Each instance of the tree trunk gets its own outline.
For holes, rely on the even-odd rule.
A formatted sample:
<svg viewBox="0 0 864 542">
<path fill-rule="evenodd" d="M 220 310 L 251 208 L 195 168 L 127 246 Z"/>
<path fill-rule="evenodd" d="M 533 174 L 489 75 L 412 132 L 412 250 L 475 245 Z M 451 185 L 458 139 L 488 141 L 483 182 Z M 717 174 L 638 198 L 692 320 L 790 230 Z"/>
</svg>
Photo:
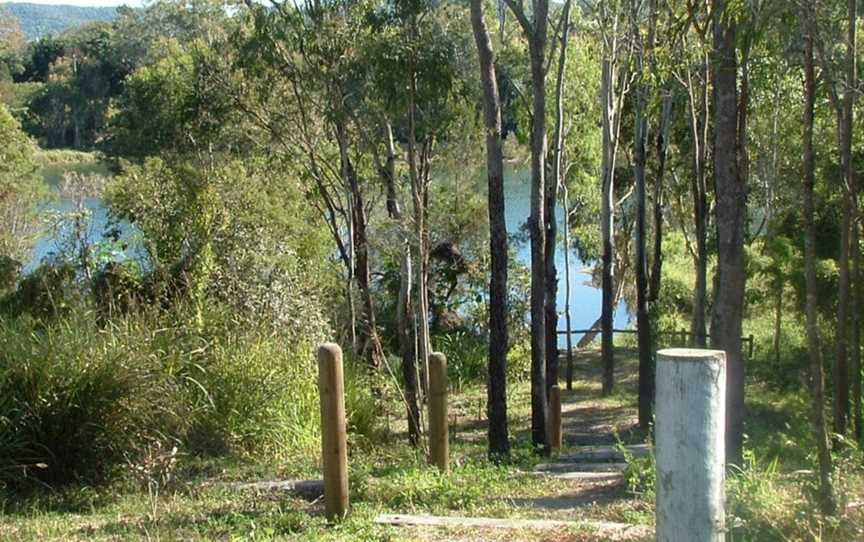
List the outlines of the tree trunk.
<svg viewBox="0 0 864 542">
<path fill-rule="evenodd" d="M 811 5 L 804 3 L 801 14 L 805 48 L 804 57 L 804 90 L 805 100 L 803 116 L 804 133 L 803 138 L 803 219 L 805 230 L 806 329 L 808 350 L 810 363 L 810 383 L 812 398 L 811 418 L 819 465 L 819 499 L 821 511 L 825 514 L 833 514 L 836 510 L 831 477 L 833 470 L 824 412 L 824 379 L 818 333 L 817 306 L 817 290 L 814 209 L 814 186 L 815 182 L 814 167 L 813 134 L 815 99 L 815 74 L 813 56 L 813 39 L 809 23 L 815 15 Z"/>
<path fill-rule="evenodd" d="M 396 153 L 392 133 L 392 126 L 385 120 L 384 127 L 384 140 L 386 152 L 386 160 L 381 166 L 379 173 L 384 183 L 387 196 L 387 205 L 388 215 L 405 234 L 403 240 L 403 248 L 400 260 L 400 285 L 396 310 L 397 335 L 405 385 L 405 398 L 409 440 L 413 446 L 418 446 L 421 436 L 421 418 L 418 403 L 417 375 L 418 369 L 416 347 L 415 322 L 412 299 L 411 245 L 407 234 L 408 228 L 404 221 L 404 217 L 397 198 L 395 165 Z"/>
<path fill-rule="evenodd" d="M 490 227 L 490 250 L 491 262 L 489 296 L 489 343 L 487 405 L 488 427 L 488 452 L 491 459 L 497 460 L 509 456 L 509 446 L 507 416 L 506 369 L 508 346 L 507 311 L 507 279 L 508 245 L 505 215 L 505 204 L 503 180 L 503 161 L 501 111 L 491 40 L 483 18 L 483 0 L 471 0 L 471 20 L 479 58 L 481 82 L 483 91 L 484 121 L 486 132 L 488 203 Z"/>
<path fill-rule="evenodd" d="M 726 13 L 726 0 L 717 0 L 714 7 L 714 54 L 713 58 L 714 124 L 713 152 L 716 199 L 715 215 L 716 219 L 718 258 L 714 287 L 715 296 L 711 324 L 712 345 L 727 353 L 727 403 L 726 452 L 727 462 L 740 465 L 742 459 L 745 369 L 741 341 L 745 283 L 744 250 L 744 231 L 746 207 L 746 189 L 738 172 L 737 147 L 738 136 L 737 127 L 738 118 L 736 36 L 736 23 Z"/>
<path fill-rule="evenodd" d="M 418 161 L 416 123 L 416 105 L 415 100 L 417 93 L 415 72 L 411 71 L 409 89 L 409 126 L 408 149 L 409 173 L 411 182 L 414 217 L 414 228 L 415 242 L 417 247 L 415 277 L 416 302 L 415 306 L 417 333 L 417 349 L 420 372 L 420 385 L 424 394 L 428 389 L 428 358 L 431 351 L 430 345 L 427 268 L 428 264 L 428 234 L 426 226 L 427 200 L 427 191 L 426 178 Z"/>
<path fill-rule="evenodd" d="M 531 21 L 522 8 L 522 3 L 515 0 L 505 0 L 519 22 L 528 42 L 532 83 L 531 164 L 530 216 L 528 222 L 531 247 L 531 283 L 530 287 L 531 339 L 531 397 L 532 409 L 531 424 L 532 442 L 544 455 L 549 453 L 547 429 L 548 406 L 546 397 L 545 286 L 545 222 L 544 218 L 545 170 L 547 145 L 546 130 L 545 62 L 548 24 L 548 0 L 534 0 Z"/>
<path fill-rule="evenodd" d="M 614 386 L 614 344 L 613 337 L 614 315 L 614 244 L 614 185 L 613 126 L 614 112 L 612 59 L 610 52 L 606 50 L 602 65 L 601 96 L 602 118 L 602 186 L 601 225 L 602 255 L 602 302 L 601 325 L 601 349 L 603 370 L 602 387 L 602 394 L 606 396 L 612 393 Z"/>
<path fill-rule="evenodd" d="M 574 366 L 572 336 L 571 305 L 571 286 L 570 239 L 569 234 L 570 224 L 569 217 L 570 213 L 569 208 L 569 195 L 566 183 L 562 186 L 563 192 L 564 215 L 563 229 L 564 227 L 563 242 L 565 274 L 565 305 L 566 349 L 567 362 L 566 371 L 566 384 L 567 390 L 572 390 Z"/>
<path fill-rule="evenodd" d="M 852 255 L 852 270 L 853 278 L 852 282 L 851 307 L 852 317 L 850 363 L 851 361 L 852 378 L 853 406 L 854 410 L 853 417 L 854 436 L 860 447 L 862 443 L 862 386 L 861 363 L 861 285 L 860 216 L 856 209 L 853 225 L 851 245 Z M 857 188 L 852 199 L 857 202 Z"/>
<path fill-rule="evenodd" d="M 705 170 L 707 158 L 707 140 L 709 117 L 708 92 L 706 86 L 694 82 L 688 69 L 687 79 L 690 114 L 689 118 L 693 149 L 693 175 L 691 183 L 691 191 L 693 196 L 695 237 L 696 247 L 694 258 L 695 278 L 691 324 L 691 333 L 696 347 L 704 348 L 706 343 L 707 269 L 707 223 L 708 219 L 706 178 Z M 707 78 L 708 67 L 706 58 L 703 68 Z M 697 104 L 697 92 L 701 94 Z"/>
<path fill-rule="evenodd" d="M 839 274 L 837 320 L 835 343 L 836 349 L 833 367 L 834 403 L 834 432 L 841 436 L 846 434 L 849 411 L 849 374 L 848 366 L 849 344 L 848 345 L 850 282 L 850 247 L 853 210 L 857 203 L 852 199 L 855 188 L 854 166 L 852 162 L 852 136 L 854 113 L 856 74 L 856 38 L 857 4 L 856 0 L 848 0 L 848 21 L 846 71 L 842 108 L 838 115 L 840 158 L 844 181 L 841 191 L 843 196 L 840 255 L 838 262 Z"/>
<path fill-rule="evenodd" d="M 647 430 L 653 421 L 654 375 L 652 344 L 652 333 L 648 303 L 648 280 L 646 228 L 647 219 L 645 178 L 646 174 L 646 146 L 648 126 L 646 113 L 648 89 L 643 76 L 646 58 L 653 53 L 656 16 L 656 1 L 652 0 L 649 5 L 649 24 L 647 46 L 637 53 L 635 101 L 634 115 L 635 119 L 635 126 L 633 148 L 635 185 L 637 213 L 635 244 L 635 262 L 637 311 L 637 339 L 639 352 L 638 421 L 640 428 Z M 634 37 L 640 37 L 638 10 L 634 7 L 632 26 Z"/>
<path fill-rule="evenodd" d="M 421 437 L 421 420 L 418 399 L 419 392 L 417 378 L 416 336 L 414 333 L 416 316 L 412 306 L 411 278 L 412 274 L 411 266 L 410 245 L 406 240 L 405 247 L 400 264 L 400 289 L 397 304 L 398 331 L 402 361 L 402 373 L 405 389 L 405 401 L 409 440 L 412 446 L 418 447 Z"/>
<path fill-rule="evenodd" d="M 545 241 L 546 291 L 545 305 L 546 345 L 546 386 L 547 398 L 552 387 L 558 383 L 559 369 L 557 325 L 558 327 L 557 298 L 558 282 L 555 260 L 557 241 L 557 224 L 556 209 L 558 202 L 558 192 L 565 182 L 562 175 L 563 133 L 563 97 L 568 39 L 570 30 L 570 20 L 571 0 L 567 0 L 563 7 L 558 65 L 555 92 L 555 122 L 553 140 L 552 174 L 546 183 L 547 187 L 545 205 L 546 236 Z"/>
<path fill-rule="evenodd" d="M 854 124 L 854 107 L 857 95 L 857 18 L 858 4 L 856 0 L 848 0 L 848 16 L 846 74 L 846 89 L 844 96 L 845 119 L 846 182 L 849 195 L 850 227 L 850 241 L 849 250 L 852 261 L 851 296 L 851 330 L 850 361 L 853 374 L 853 404 L 855 411 L 852 417 L 856 442 L 861 443 L 861 409 L 860 322 L 861 301 L 860 296 L 860 250 L 858 233 L 860 225 L 858 207 L 858 194 L 856 172 L 852 159 L 852 133 Z"/>
<path fill-rule="evenodd" d="M 376 315 L 371 289 L 371 277 L 368 248 L 368 220 L 362 191 L 348 153 L 347 138 L 344 125 L 340 124 L 336 126 L 338 144 L 340 151 L 341 171 L 351 200 L 350 211 L 351 232 L 353 249 L 354 279 L 361 297 L 362 306 L 361 327 L 362 332 L 357 353 L 365 360 L 371 369 L 377 369 L 380 365 L 383 354 L 383 349 L 377 333 Z"/>
<path fill-rule="evenodd" d="M 650 278 L 648 299 L 651 304 L 659 299 L 662 271 L 663 205 L 663 185 L 665 174 L 669 132 L 671 123 L 672 103 L 672 92 L 667 92 L 662 98 L 661 120 L 656 143 L 657 159 L 657 168 L 655 176 L 653 206 L 653 222 L 654 238 L 652 267 Z"/>
</svg>

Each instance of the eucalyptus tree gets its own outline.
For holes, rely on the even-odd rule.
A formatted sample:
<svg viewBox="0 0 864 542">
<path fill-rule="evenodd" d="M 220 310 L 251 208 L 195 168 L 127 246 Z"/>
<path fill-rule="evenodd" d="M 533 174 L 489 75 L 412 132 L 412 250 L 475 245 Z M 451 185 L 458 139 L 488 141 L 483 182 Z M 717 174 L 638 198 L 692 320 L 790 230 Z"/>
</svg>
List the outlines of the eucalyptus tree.
<svg viewBox="0 0 864 542">
<path fill-rule="evenodd" d="M 532 442 L 544 452 L 548 452 L 547 418 L 548 412 L 546 382 L 546 312 L 546 261 L 545 257 L 546 243 L 545 195 L 546 187 L 547 135 L 546 87 L 549 0 L 531 0 L 527 10 L 523 0 L 504 0 L 516 19 L 528 44 L 531 72 L 532 89 L 531 124 L 531 187 L 529 227 L 531 247 L 531 368 L 532 411 L 531 422 Z"/>
<path fill-rule="evenodd" d="M 703 36 L 711 22 L 706 20 L 701 23 L 705 26 L 701 29 L 695 16 L 693 22 L 697 38 L 696 51 L 699 59 L 695 68 L 688 63 L 679 79 L 683 85 L 687 96 L 690 143 L 692 150 L 691 194 L 693 199 L 694 246 L 692 252 L 694 263 L 695 279 L 691 325 L 691 332 L 697 346 L 704 347 L 706 342 L 707 280 L 708 252 L 708 192 L 707 188 L 708 146 L 711 108 L 709 104 L 711 71 L 708 46 L 697 37 Z"/>
<path fill-rule="evenodd" d="M 419 381 L 423 390 L 428 373 L 425 369 L 431 349 L 429 290 L 430 230 L 430 188 L 435 172 L 435 162 L 462 126 L 459 121 L 463 106 L 476 91 L 471 87 L 474 79 L 468 72 L 474 68 L 468 62 L 470 48 L 467 28 L 462 27 L 461 8 L 454 6 L 440 7 L 424 0 L 370 5 L 366 18 L 370 26 L 363 56 L 368 75 L 367 104 L 377 102 L 370 108 L 377 112 L 385 134 L 387 163 L 401 162 L 407 174 L 401 177 L 388 165 L 395 183 L 388 182 L 388 209 L 393 213 L 396 194 L 400 186 L 407 186 L 412 212 L 409 220 L 402 222 L 411 229 L 405 232 L 412 249 L 413 302 L 411 307 L 416 325 L 416 351 L 420 366 Z M 392 138 L 394 131 L 404 152 L 398 152 Z M 409 301 L 407 297 L 399 302 L 400 308 Z"/>
<path fill-rule="evenodd" d="M 831 24 L 821 24 L 821 19 L 830 17 L 838 11 L 843 2 L 817 2 L 814 10 L 813 29 L 814 48 L 822 70 L 822 80 L 836 119 L 837 149 L 842 178 L 839 188 L 842 204 L 838 266 L 839 279 L 838 285 L 837 322 L 835 328 L 835 354 L 832 366 L 833 396 L 833 429 L 836 434 L 845 435 L 850 412 L 849 397 L 849 358 L 860 373 L 860 331 L 856 326 L 851 337 L 855 342 L 849 347 L 850 319 L 859 324 L 860 298 L 860 289 L 854 285 L 850 271 L 850 260 L 856 259 L 860 268 L 860 255 L 852 256 L 860 251 L 859 246 L 851 247 L 851 240 L 858 236 L 852 232 L 858 230 L 858 192 L 852 151 L 854 112 L 857 90 L 857 33 L 858 5 L 855 0 L 847 0 L 845 8 L 845 35 L 839 36 L 828 34 L 834 29 Z M 844 57 L 838 60 L 832 57 L 834 40 L 844 42 Z"/>
<path fill-rule="evenodd" d="M 559 202 L 563 208 L 561 246 L 564 262 L 564 314 L 567 333 L 567 358 L 566 377 L 567 385 L 572 388 L 573 370 L 571 304 L 572 253 L 578 253 L 582 261 L 597 260 L 599 251 L 599 231 L 596 220 L 600 205 L 600 192 L 597 180 L 600 164 L 600 141 L 597 124 L 600 113 L 597 97 L 599 93 L 600 65 L 596 60 L 600 49 L 590 21 L 578 9 L 572 8 L 569 18 L 561 19 L 560 30 L 557 34 L 558 50 L 564 55 L 557 57 L 556 84 L 547 89 L 547 98 L 555 104 L 553 139 L 550 180 L 557 180 Z M 560 103 L 558 86 L 559 72 L 561 81 Z M 564 21 L 570 29 L 565 34 Z M 561 107 L 561 117 L 557 112 L 559 102 Z"/>
<path fill-rule="evenodd" d="M 508 246 L 505 213 L 502 124 L 500 95 L 498 89 L 495 66 L 495 57 L 489 32 L 484 20 L 483 0 L 471 0 L 471 22 L 478 53 L 483 99 L 484 123 L 486 135 L 486 161 L 488 192 L 488 206 L 490 229 L 490 252 L 491 262 L 489 292 L 489 343 L 487 400 L 488 424 L 488 453 L 493 459 L 509 456 L 507 413 L 506 374 L 508 343 L 507 314 L 507 272 Z"/>
<path fill-rule="evenodd" d="M 633 170 L 635 185 L 637 215 L 636 219 L 635 252 L 637 337 L 639 353 L 639 387 L 638 418 L 640 427 L 647 429 L 652 419 L 653 378 L 651 325 L 648 310 L 648 275 L 646 245 L 646 149 L 647 133 L 649 128 L 646 110 L 649 96 L 648 65 L 654 49 L 656 37 L 657 11 L 656 0 L 652 0 L 647 6 L 647 34 L 643 40 L 642 27 L 646 5 L 640 0 L 631 0 L 629 7 L 629 19 L 631 38 L 634 42 L 633 68 L 634 74 L 634 105 Z"/>
<path fill-rule="evenodd" d="M 738 79 L 737 38 L 738 23 L 728 8 L 731 4 L 724 0 L 715 0 L 712 6 L 713 46 L 712 69 L 714 120 L 713 141 L 713 170 L 716 199 L 715 212 L 718 260 L 714 281 L 714 303 L 712 308 L 711 329 L 712 346 L 726 352 L 727 376 L 726 456 L 729 463 L 740 464 L 742 459 L 745 369 L 741 341 L 746 275 L 744 257 L 744 245 L 746 214 L 746 189 L 739 173 L 738 152 Z"/>
<path fill-rule="evenodd" d="M 806 296 L 805 312 L 806 316 L 807 348 L 809 357 L 811 402 L 811 419 L 819 467 L 819 505 L 824 514 L 833 514 L 836 509 L 832 480 L 832 460 L 829 448 L 824 407 L 824 372 L 819 341 L 817 306 L 816 241 L 814 188 L 815 184 L 815 174 L 813 137 L 816 95 L 816 77 L 815 72 L 813 22 L 816 13 L 809 2 L 803 1 L 800 10 L 800 20 L 804 42 L 803 66 L 804 86 L 803 125 L 803 204 L 802 208 L 804 231 Z"/>
<path fill-rule="evenodd" d="M 374 187 L 367 177 L 367 157 L 358 135 L 351 130 L 351 110 L 353 94 L 364 72 L 357 64 L 356 47 L 363 34 L 361 6 L 356 4 L 310 2 L 296 5 L 276 4 L 270 10 L 252 4 L 252 26 L 237 33 L 239 54 L 236 63 L 236 72 L 243 82 L 234 86 L 236 104 L 257 128 L 287 156 L 293 156 L 303 177 L 309 181 L 309 199 L 319 210 L 332 236 L 337 254 L 346 271 L 346 295 L 353 326 L 355 286 L 360 296 L 359 333 L 353 351 L 375 369 L 384 362 L 384 353 L 378 333 L 372 281 L 369 242 L 369 209 L 374 200 L 369 193 Z"/>
<path fill-rule="evenodd" d="M 556 43 L 559 47 L 553 99 L 554 107 L 553 140 L 551 174 L 546 183 L 544 198 L 544 216 L 546 235 L 544 242 L 545 276 L 545 335 L 546 377 L 547 395 L 558 381 L 559 372 L 557 291 L 558 283 L 557 271 L 555 261 L 558 227 L 556 213 L 560 191 L 564 184 L 562 168 L 564 117 L 564 89 L 566 84 L 568 43 L 571 30 L 571 0 L 567 0 L 560 11 L 555 38 Z M 568 346 L 567 350 L 568 360 L 572 359 L 569 330 L 568 326 Z M 565 244 L 565 253 L 569 250 Z"/>
<path fill-rule="evenodd" d="M 615 284 L 616 271 L 615 236 L 615 172 L 619 148 L 624 100 L 630 89 L 630 77 L 626 66 L 632 53 L 633 41 L 628 39 L 626 24 L 627 11 L 623 1 L 615 0 L 610 2 L 599 2 L 593 6 L 602 42 L 600 99 L 601 107 L 602 157 L 601 186 L 602 190 L 600 224 L 602 248 L 602 290 L 601 345 L 603 370 L 602 389 L 603 396 L 611 394 L 614 387 L 614 343 L 613 339 L 614 311 L 617 299 Z"/>
</svg>

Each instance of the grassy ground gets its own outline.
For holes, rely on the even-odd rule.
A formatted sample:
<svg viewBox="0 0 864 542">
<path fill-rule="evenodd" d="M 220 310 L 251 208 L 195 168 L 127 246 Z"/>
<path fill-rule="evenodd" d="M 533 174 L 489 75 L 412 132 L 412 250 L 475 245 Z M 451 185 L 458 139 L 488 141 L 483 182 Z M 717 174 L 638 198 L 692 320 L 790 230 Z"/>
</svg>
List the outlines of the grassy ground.
<svg viewBox="0 0 864 542">
<path fill-rule="evenodd" d="M 351 442 L 350 477 L 352 508 L 349 518 L 338 526 L 327 526 L 320 502 L 310 502 L 280 491 L 239 490 L 230 482 L 317 478 L 319 470 L 314 458 L 300 458 L 284 464 L 263 465 L 252 459 L 205 461 L 180 458 L 170 477 L 153 475 L 137 484 L 128 480 L 101 488 L 84 488 L 44 494 L 21 501 L 5 500 L 0 518 L 0 539 L 5 540 L 435 540 L 598 540 L 590 530 L 579 529 L 539 532 L 445 530 L 375 526 L 371 521 L 378 513 L 401 513 L 518 518 L 550 518 L 576 521 L 592 519 L 651 525 L 654 516 L 650 490 L 638 497 L 618 482 L 588 483 L 539 478 L 525 474 L 540 460 L 530 449 L 528 384 L 512 385 L 509 396 L 513 457 L 511 464 L 495 467 L 485 460 L 484 389 L 474 386 L 451 398 L 451 442 L 452 472 L 444 477 L 426 466 L 423 453 L 412 451 L 406 443 L 400 405 L 391 402 L 381 420 L 383 437 L 377 442 Z M 841 521 L 814 520 L 806 494 L 808 484 L 788 473 L 810 465 L 807 455 L 796 449 L 806 445 L 806 428 L 797 417 L 802 404 L 754 385 L 749 419 L 752 473 L 730 479 L 730 508 L 735 518 L 734 540 L 861 539 L 862 509 L 854 504 L 863 499 L 859 475 L 840 478 L 850 510 Z M 619 356 L 618 391 L 610 398 L 600 398 L 597 356 L 590 353 L 578 358 L 574 390 L 564 393 L 565 448 L 571 450 L 581 445 L 640 440 L 635 424 L 635 358 L 624 351 Z M 772 454 L 788 448 L 793 443 L 789 462 L 773 463 Z"/>
</svg>

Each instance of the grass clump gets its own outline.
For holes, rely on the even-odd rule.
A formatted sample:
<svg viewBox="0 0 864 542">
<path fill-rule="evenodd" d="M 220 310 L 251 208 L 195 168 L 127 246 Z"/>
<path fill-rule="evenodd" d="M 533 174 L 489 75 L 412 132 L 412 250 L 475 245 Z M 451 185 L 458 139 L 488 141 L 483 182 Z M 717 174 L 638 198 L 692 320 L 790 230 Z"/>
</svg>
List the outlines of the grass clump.
<svg viewBox="0 0 864 542">
<path fill-rule="evenodd" d="M 241 325 L 216 311 L 207 312 L 202 322 L 199 311 L 174 310 L 169 314 L 144 313 L 99 324 L 92 312 L 78 311 L 46 323 L 29 316 L 0 317 L 0 486 L 16 492 L 37 485 L 98 484 L 126 471 L 139 472 L 156 458 L 170 454 L 172 464 L 185 458 L 230 455 L 281 460 L 293 457 L 310 464 L 317 455 L 319 426 L 316 374 L 312 345 L 295 340 L 288 341 L 265 326 Z M 374 424 L 374 402 L 362 386 L 353 385 L 349 370 L 348 405 L 354 431 L 371 431 Z"/>
</svg>

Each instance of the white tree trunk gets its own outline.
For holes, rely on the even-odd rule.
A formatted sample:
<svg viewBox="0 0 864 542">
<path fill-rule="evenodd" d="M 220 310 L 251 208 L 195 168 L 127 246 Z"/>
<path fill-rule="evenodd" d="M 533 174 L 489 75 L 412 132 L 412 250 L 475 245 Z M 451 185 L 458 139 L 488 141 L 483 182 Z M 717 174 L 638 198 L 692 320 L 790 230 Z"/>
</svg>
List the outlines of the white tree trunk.
<svg viewBox="0 0 864 542">
<path fill-rule="evenodd" d="M 656 440 L 656 537 L 658 542 L 721 542 L 725 536 L 725 459 L 726 361 L 724 352 L 715 350 L 669 349 L 657 353 Z"/>
</svg>

